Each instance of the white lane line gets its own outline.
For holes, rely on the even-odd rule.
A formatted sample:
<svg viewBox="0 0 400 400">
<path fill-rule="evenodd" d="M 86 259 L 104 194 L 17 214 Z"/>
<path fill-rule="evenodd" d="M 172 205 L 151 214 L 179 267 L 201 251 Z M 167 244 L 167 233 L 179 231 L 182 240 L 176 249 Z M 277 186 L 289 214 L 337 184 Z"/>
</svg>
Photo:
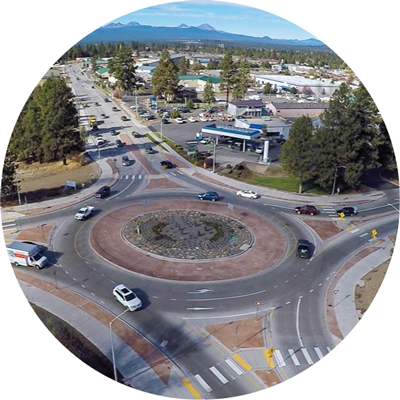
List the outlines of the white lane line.
<svg viewBox="0 0 400 400">
<path fill-rule="evenodd" d="M 209 368 L 212 373 L 224 384 L 228 383 L 229 381 L 225 377 L 215 366 Z"/>
<path fill-rule="evenodd" d="M 213 310 L 213 308 L 199 307 L 194 307 L 190 308 L 187 308 L 187 310 L 199 311 L 208 310 Z M 176 299 L 172 299 L 170 300 L 174 300 Z"/>
<path fill-rule="evenodd" d="M 281 350 L 275 350 L 274 353 L 273 353 L 276 359 L 278 366 L 284 367 L 285 365 L 286 367 L 286 363 L 280 351 Z"/>
<path fill-rule="evenodd" d="M 352 234 L 356 232 L 360 231 L 360 228 L 357 228 L 350 231 L 351 234 L 352 232 Z"/>
<path fill-rule="evenodd" d="M 135 175 L 132 175 L 132 180 L 135 180 Z"/>
<path fill-rule="evenodd" d="M 4 229 L 10 227 L 16 226 L 16 224 L 8 224 L 6 225 L 2 225 L 3 230 Z"/>
<path fill-rule="evenodd" d="M 138 178 L 140 181 L 142 179 L 142 175 L 139 175 Z"/>
<path fill-rule="evenodd" d="M 330 347 L 327 346 L 326 349 L 329 351 L 327 352 L 331 352 L 331 351 Z"/>
<path fill-rule="evenodd" d="M 307 349 L 302 347 L 301 350 L 306 360 L 309 365 L 313 365 L 314 364 L 307 350 Z"/>
<path fill-rule="evenodd" d="M 301 296 L 298 301 L 296 315 L 296 328 L 298 337 L 300 344 L 301 347 L 303 347 L 303 344 L 302 339 L 300 335 L 299 326 L 299 313 L 301 300 Z"/>
<path fill-rule="evenodd" d="M 300 364 L 300 363 L 293 349 L 288 349 L 289 354 L 292 359 L 292 360 L 294 364 L 294 365 L 299 366 Z"/>
<path fill-rule="evenodd" d="M 293 210 L 293 208 L 291 207 L 287 207 L 274 204 L 263 203 L 264 206 L 268 206 L 281 208 L 286 209 Z"/>
<path fill-rule="evenodd" d="M 170 174 L 174 176 L 176 176 L 176 174 L 172 172 Z"/>
<path fill-rule="evenodd" d="M 251 296 L 259 294 L 266 292 L 266 290 L 261 290 L 263 291 L 255 292 L 251 293 L 242 295 L 226 297 L 217 298 L 201 299 L 187 299 L 187 301 L 192 301 L 190 302 L 197 301 L 208 301 L 225 300 L 239 298 Z"/>
<path fill-rule="evenodd" d="M 239 376 L 243 374 L 243 371 L 238 367 L 236 363 L 235 363 L 229 358 L 228 357 L 225 361 L 225 362 L 235 373 L 239 375 Z"/>
<path fill-rule="evenodd" d="M 316 353 L 320 360 L 325 356 L 323 355 L 322 352 L 319 347 L 314 347 L 314 349 Z"/>
<path fill-rule="evenodd" d="M 368 235 L 368 232 L 366 232 L 360 235 L 359 236 L 360 238 L 364 237 Z"/>
<path fill-rule="evenodd" d="M 341 220 L 341 218 L 330 218 L 333 220 Z"/>
<path fill-rule="evenodd" d="M 114 198 L 115 197 L 120 195 L 128 189 L 130 188 L 130 186 L 135 182 L 133 181 L 131 182 L 121 191 L 112 196 L 107 198 L 106 201 L 108 201 Z"/>
<path fill-rule="evenodd" d="M 208 393 L 212 391 L 211 387 L 207 384 L 201 376 L 197 374 L 198 375 L 194 375 L 194 377 L 199 383 Z"/>
<path fill-rule="evenodd" d="M 125 178 L 126 180 L 129 179 L 129 175 L 126 175 Z"/>
</svg>

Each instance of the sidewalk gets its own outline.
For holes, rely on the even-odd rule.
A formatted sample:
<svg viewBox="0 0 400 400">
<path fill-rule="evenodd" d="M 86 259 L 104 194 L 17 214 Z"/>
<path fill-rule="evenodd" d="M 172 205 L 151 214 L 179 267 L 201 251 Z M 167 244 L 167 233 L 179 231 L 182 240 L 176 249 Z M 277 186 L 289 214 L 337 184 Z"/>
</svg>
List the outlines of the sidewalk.
<svg viewBox="0 0 400 400">
<path fill-rule="evenodd" d="M 355 289 L 365 275 L 379 266 L 390 258 L 390 252 L 395 244 L 387 237 L 373 247 L 364 249 L 349 259 L 339 270 L 336 279 L 333 280 L 328 290 L 327 297 L 327 305 L 328 323 L 330 331 L 336 338 L 341 339 L 347 336 L 360 320 L 360 313 L 356 310 L 355 295 Z"/>
<path fill-rule="evenodd" d="M 173 398 L 193 398 L 183 382 L 185 375 L 165 356 L 145 338 L 129 325 L 119 319 L 114 321 L 112 325 L 113 335 L 113 344 L 117 370 L 123 377 L 124 383 L 134 388 L 145 392 Z M 91 300 L 68 289 L 58 287 L 51 283 L 32 276 L 21 271 L 16 271 L 17 278 L 25 295 L 29 301 L 55 315 L 75 328 L 88 339 L 112 362 L 112 357 L 109 323 L 116 316 Z"/>
</svg>

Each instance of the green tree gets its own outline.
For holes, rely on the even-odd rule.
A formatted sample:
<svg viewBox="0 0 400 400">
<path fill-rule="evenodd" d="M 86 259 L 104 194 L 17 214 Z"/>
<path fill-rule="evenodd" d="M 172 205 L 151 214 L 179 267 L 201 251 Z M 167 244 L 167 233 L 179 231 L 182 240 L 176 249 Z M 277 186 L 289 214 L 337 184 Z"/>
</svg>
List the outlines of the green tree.
<svg viewBox="0 0 400 400">
<path fill-rule="evenodd" d="M 273 88 L 272 87 L 271 83 L 267 82 L 264 86 L 263 90 L 263 94 L 266 95 L 273 94 L 275 92 Z"/>
<path fill-rule="evenodd" d="M 6 155 L 3 166 L 1 186 L 1 201 L 2 203 L 12 198 L 16 194 L 18 182 L 16 182 L 16 168 L 14 160 L 14 156 L 9 152 L 7 152 Z"/>
<path fill-rule="evenodd" d="M 234 87 L 233 85 L 232 94 L 234 99 L 242 99 L 244 98 L 248 88 L 251 86 L 252 80 L 250 76 L 250 66 L 247 60 L 239 60 L 238 65 L 238 69 L 235 76 Z"/>
<path fill-rule="evenodd" d="M 128 47 L 123 44 L 120 44 L 117 51 L 115 55 L 109 62 L 110 73 L 117 79 L 116 85 L 123 92 L 128 94 L 132 94 L 136 87 L 136 79 L 135 72 L 136 68 L 132 56 L 132 49 Z"/>
<path fill-rule="evenodd" d="M 179 75 L 186 75 L 188 74 L 187 61 L 185 57 L 183 57 L 179 60 L 178 67 L 178 71 Z"/>
<path fill-rule="evenodd" d="M 231 52 L 227 52 L 224 57 L 220 65 L 221 70 L 220 74 L 221 82 L 220 87 L 221 91 L 226 91 L 226 101 L 228 105 L 229 100 L 229 96 L 236 83 L 236 74 L 237 70 L 232 58 Z"/>
<path fill-rule="evenodd" d="M 312 121 L 309 117 L 304 116 L 297 119 L 293 124 L 290 130 L 290 134 L 288 139 L 281 149 L 281 160 L 283 167 L 289 174 L 298 178 L 300 182 L 299 187 L 299 193 L 302 193 L 303 182 L 310 180 L 314 177 L 315 161 L 315 155 L 313 147 L 314 139 L 314 127 Z"/>
<path fill-rule="evenodd" d="M 188 101 L 187 99 L 186 106 L 189 110 L 191 110 L 195 107 L 194 106 L 193 100 L 189 99 Z"/>
<path fill-rule="evenodd" d="M 164 50 L 162 54 L 157 67 L 154 72 L 152 79 L 153 92 L 155 96 L 161 96 L 165 98 L 167 102 L 171 101 L 173 100 L 178 89 L 179 79 L 178 74 L 178 70 L 174 63 L 171 60 L 168 51 Z"/>
<path fill-rule="evenodd" d="M 210 105 L 210 104 L 215 102 L 215 95 L 214 91 L 213 86 L 210 79 L 208 79 L 204 88 L 203 99 L 204 102 Z"/>
</svg>

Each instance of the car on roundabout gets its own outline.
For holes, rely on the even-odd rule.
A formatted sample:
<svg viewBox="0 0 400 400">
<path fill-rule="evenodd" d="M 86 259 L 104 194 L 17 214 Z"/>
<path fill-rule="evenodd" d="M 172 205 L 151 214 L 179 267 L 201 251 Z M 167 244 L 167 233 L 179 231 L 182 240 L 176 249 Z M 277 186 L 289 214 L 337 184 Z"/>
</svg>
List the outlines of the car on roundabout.
<svg viewBox="0 0 400 400">
<path fill-rule="evenodd" d="M 318 211 L 316 207 L 311 205 L 305 205 L 303 206 L 299 206 L 294 209 L 294 210 L 298 215 L 302 214 L 311 215 L 311 216 L 319 214 L 318 213 Z"/>
<path fill-rule="evenodd" d="M 111 190 L 109 186 L 103 186 L 95 193 L 95 197 L 98 198 L 103 198 L 109 196 L 111 192 Z"/>
<path fill-rule="evenodd" d="M 209 191 L 207 192 L 198 194 L 197 196 L 200 200 L 204 200 L 217 201 L 219 198 L 219 196 L 217 192 Z"/>
<path fill-rule="evenodd" d="M 307 259 L 310 257 L 311 253 L 311 243 L 307 240 L 303 239 L 299 239 L 298 241 L 297 252 L 297 256 L 301 258 Z"/>
<path fill-rule="evenodd" d="M 114 298 L 131 311 L 134 311 L 138 309 L 142 306 L 142 303 L 140 299 L 136 296 L 134 292 L 129 289 L 124 285 L 122 284 L 118 284 L 113 290 L 113 294 Z"/>
<path fill-rule="evenodd" d="M 167 160 L 165 160 L 160 162 L 161 167 L 165 169 L 170 169 L 174 168 L 174 166 L 172 162 Z"/>
<path fill-rule="evenodd" d="M 357 215 L 358 211 L 357 207 L 344 207 L 341 209 L 336 211 L 339 216 L 340 216 L 343 212 L 344 216 L 349 216 L 353 217 L 353 216 Z"/>
<path fill-rule="evenodd" d="M 130 164 L 130 160 L 128 156 L 124 155 L 122 158 L 122 165 L 125 166 L 129 166 Z"/>
<path fill-rule="evenodd" d="M 236 192 L 237 196 L 242 197 L 253 199 L 257 199 L 259 197 L 258 193 L 255 192 L 251 190 L 242 190 L 240 191 Z"/>
<path fill-rule="evenodd" d="M 83 221 L 94 213 L 94 207 L 92 206 L 84 206 L 86 207 L 82 207 L 75 215 L 75 219 Z"/>
</svg>

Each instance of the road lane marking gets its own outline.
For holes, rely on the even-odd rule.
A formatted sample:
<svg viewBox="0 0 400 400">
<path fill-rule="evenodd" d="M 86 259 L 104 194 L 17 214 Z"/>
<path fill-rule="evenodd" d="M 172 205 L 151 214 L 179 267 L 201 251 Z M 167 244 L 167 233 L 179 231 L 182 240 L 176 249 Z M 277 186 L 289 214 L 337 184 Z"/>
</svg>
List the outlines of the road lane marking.
<svg viewBox="0 0 400 400">
<path fill-rule="evenodd" d="M 229 382 L 223 374 L 214 366 L 209 368 L 212 373 L 223 383 L 221 384 L 225 384 Z"/>
<path fill-rule="evenodd" d="M 314 363 L 311 358 L 306 348 L 302 347 L 301 350 L 306 360 L 309 365 L 313 365 Z"/>
<path fill-rule="evenodd" d="M 296 328 L 298 337 L 300 344 L 301 347 L 303 347 L 303 344 L 302 339 L 300 335 L 299 324 L 299 315 L 300 305 L 302 297 L 303 296 L 300 296 L 298 301 L 296 315 Z"/>
<path fill-rule="evenodd" d="M 199 311 L 208 310 L 213 310 L 213 308 L 199 307 L 193 307 L 191 308 L 187 308 L 187 310 Z M 177 300 L 175 299 L 170 299 L 173 300 Z"/>
<path fill-rule="evenodd" d="M 194 398 L 199 399 L 201 398 L 201 395 L 187 379 L 183 379 L 182 381 L 185 386 L 194 397 Z"/>
<path fill-rule="evenodd" d="M 260 294 L 266 292 L 266 290 L 262 290 L 262 291 L 245 294 L 236 296 L 224 297 L 217 298 L 201 299 L 187 299 L 187 301 L 208 301 L 225 300 L 239 298 L 251 296 Z M 193 292 L 188 292 L 191 293 L 195 293 Z M 199 293 L 201 292 L 196 292 Z"/>
<path fill-rule="evenodd" d="M 233 354 L 232 356 L 236 362 L 237 362 L 244 368 L 248 371 L 251 371 L 252 369 L 252 367 L 242 358 L 237 354 Z"/>
<path fill-rule="evenodd" d="M 267 361 L 267 362 L 269 369 L 273 369 L 275 365 L 274 366 L 273 356 L 273 352 L 274 352 L 272 348 L 270 349 L 264 350 L 264 355 Z"/>
<path fill-rule="evenodd" d="M 294 365 L 299 366 L 300 366 L 300 363 L 293 349 L 288 349 L 289 354 L 294 364 Z"/>
<path fill-rule="evenodd" d="M 368 233 L 366 232 L 358 236 L 361 238 L 362 238 L 368 235 Z"/>
<path fill-rule="evenodd" d="M 139 175 L 138 178 L 140 181 L 142 179 L 142 175 Z"/>
<path fill-rule="evenodd" d="M 329 351 L 327 352 L 331 352 L 331 351 L 330 347 L 327 346 L 326 349 Z"/>
<path fill-rule="evenodd" d="M 314 347 L 314 349 L 316 353 L 320 360 L 325 356 L 323 355 L 322 352 L 319 347 Z"/>
<path fill-rule="evenodd" d="M 126 175 L 125 178 L 126 180 L 129 179 L 129 175 Z"/>
<path fill-rule="evenodd" d="M 212 390 L 211 388 L 199 374 L 195 375 L 194 376 L 194 377 L 199 383 L 206 391 L 206 392 L 210 393 Z"/>
<path fill-rule="evenodd" d="M 225 362 L 234 372 L 240 376 L 244 373 L 243 372 L 230 358 L 227 358 L 225 361 Z"/>
<path fill-rule="evenodd" d="M 280 351 L 279 350 L 275 350 L 274 353 L 273 353 L 276 359 L 278 366 L 284 367 L 285 365 L 286 367 L 286 363 Z"/>
<path fill-rule="evenodd" d="M 356 229 L 354 229 L 349 232 L 353 234 L 359 231 L 361 230 L 358 228 Z"/>
</svg>

